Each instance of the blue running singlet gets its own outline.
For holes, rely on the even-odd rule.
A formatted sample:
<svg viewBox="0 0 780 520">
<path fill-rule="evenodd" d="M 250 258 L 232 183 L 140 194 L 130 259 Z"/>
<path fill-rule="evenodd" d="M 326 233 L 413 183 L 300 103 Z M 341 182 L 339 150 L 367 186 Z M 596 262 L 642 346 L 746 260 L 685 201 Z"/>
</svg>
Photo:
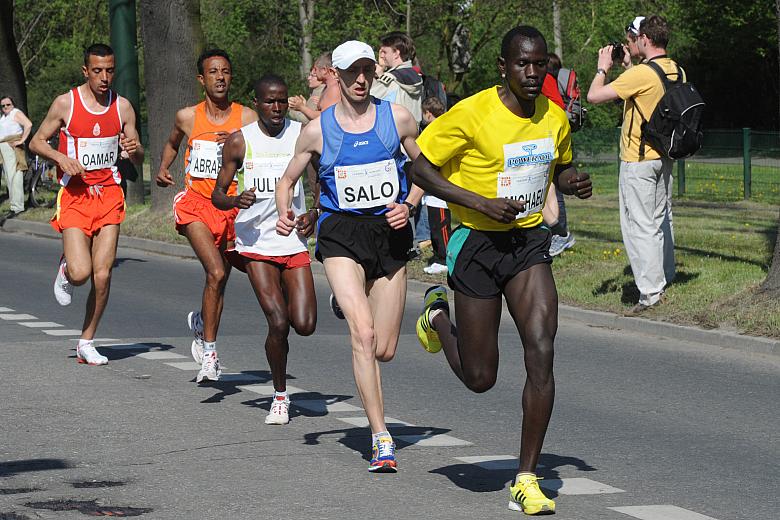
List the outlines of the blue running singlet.
<svg viewBox="0 0 780 520">
<path fill-rule="evenodd" d="M 345 213 L 355 215 L 382 215 L 388 211 L 386 204 L 405 200 L 409 190 L 407 179 L 403 166 L 408 159 L 401 149 L 400 140 L 395 124 L 390 103 L 372 98 L 376 111 L 374 128 L 359 134 L 344 132 L 335 118 L 335 105 L 328 108 L 320 115 L 323 138 L 323 150 L 320 158 L 319 179 L 321 188 L 320 201 L 323 217 L 333 213 Z"/>
</svg>

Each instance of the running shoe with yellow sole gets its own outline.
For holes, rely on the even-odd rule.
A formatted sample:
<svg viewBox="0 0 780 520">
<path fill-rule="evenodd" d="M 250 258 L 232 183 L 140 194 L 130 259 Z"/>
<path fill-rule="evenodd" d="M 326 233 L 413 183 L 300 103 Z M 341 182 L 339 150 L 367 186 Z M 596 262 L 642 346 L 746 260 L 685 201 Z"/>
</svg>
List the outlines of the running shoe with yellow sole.
<svg viewBox="0 0 780 520">
<path fill-rule="evenodd" d="M 525 474 L 517 476 L 514 482 L 510 487 L 510 500 L 508 506 L 509 509 L 515 511 L 521 511 L 528 515 L 550 515 L 555 513 L 555 502 L 544 495 L 537 482 L 540 478 L 532 474 Z"/>
<path fill-rule="evenodd" d="M 440 351 L 442 347 L 437 331 L 432 326 L 430 322 L 430 314 L 432 310 L 441 309 L 449 314 L 449 307 L 446 288 L 442 286 L 432 286 L 426 292 L 424 298 L 424 304 L 422 312 L 416 323 L 416 329 L 418 340 L 425 350 L 431 353 L 436 353 Z"/>
</svg>

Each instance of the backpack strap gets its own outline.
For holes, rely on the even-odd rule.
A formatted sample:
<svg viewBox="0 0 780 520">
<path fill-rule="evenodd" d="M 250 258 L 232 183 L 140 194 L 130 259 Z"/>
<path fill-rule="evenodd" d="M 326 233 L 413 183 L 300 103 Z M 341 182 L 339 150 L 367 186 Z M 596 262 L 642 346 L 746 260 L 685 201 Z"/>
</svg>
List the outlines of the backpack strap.
<svg viewBox="0 0 780 520">
<path fill-rule="evenodd" d="M 675 63 L 676 73 L 667 74 L 654 60 L 668 57 L 664 54 L 652 58 L 643 63 L 648 66 L 658 75 L 665 93 L 672 86 L 683 82 L 683 72 L 679 65 Z M 645 139 L 643 135 L 640 138 L 639 157 L 641 161 L 644 157 L 645 147 Z M 644 116 L 635 101 L 631 110 L 636 109 L 639 114 L 643 122 L 649 121 Z M 669 80 L 668 76 L 673 74 L 677 74 L 677 79 L 674 81 Z M 633 124 L 633 114 L 629 131 L 629 135 L 630 135 Z"/>
</svg>

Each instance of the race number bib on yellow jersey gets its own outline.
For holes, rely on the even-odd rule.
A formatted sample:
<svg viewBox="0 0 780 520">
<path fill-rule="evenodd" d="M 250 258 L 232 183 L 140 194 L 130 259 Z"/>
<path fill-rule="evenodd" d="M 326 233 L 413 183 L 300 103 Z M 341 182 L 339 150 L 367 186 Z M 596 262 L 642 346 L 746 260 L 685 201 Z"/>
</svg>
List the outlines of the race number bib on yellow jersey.
<svg viewBox="0 0 780 520">
<path fill-rule="evenodd" d="M 246 160 L 244 164 L 244 190 L 255 188 L 255 195 L 257 199 L 266 199 L 275 197 L 275 188 L 277 183 L 282 176 L 292 156 L 283 156 L 279 157 L 262 157 Z M 293 195 L 297 197 L 300 191 L 301 182 L 300 179 L 295 185 Z"/>
<path fill-rule="evenodd" d="M 118 157 L 119 136 L 95 138 L 78 138 L 78 159 L 81 165 L 88 171 L 109 168 L 115 165 Z"/>
<path fill-rule="evenodd" d="M 335 183 L 338 197 L 339 207 L 346 209 L 367 209 L 386 205 L 396 200 L 399 192 L 399 181 L 395 160 L 389 159 L 368 164 L 341 166 L 334 166 Z"/>
<path fill-rule="evenodd" d="M 221 166 L 222 154 L 222 144 L 213 141 L 199 140 L 193 140 L 189 158 L 190 162 L 188 172 L 191 177 L 216 179 Z"/>
<path fill-rule="evenodd" d="M 555 146 L 552 138 L 540 139 L 508 144 L 504 145 L 504 171 L 498 174 L 497 187 L 497 197 L 509 198 L 516 200 L 523 199 L 525 203 L 525 210 L 515 217 L 522 218 L 538 212 L 543 208 L 548 184 L 550 164 L 555 160 Z"/>
</svg>

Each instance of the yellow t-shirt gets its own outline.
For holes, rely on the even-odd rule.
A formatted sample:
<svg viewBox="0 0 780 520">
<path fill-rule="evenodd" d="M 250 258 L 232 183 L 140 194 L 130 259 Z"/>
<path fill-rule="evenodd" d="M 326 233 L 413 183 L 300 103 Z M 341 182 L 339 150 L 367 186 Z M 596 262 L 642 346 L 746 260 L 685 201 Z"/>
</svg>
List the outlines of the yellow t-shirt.
<svg viewBox="0 0 780 520">
<path fill-rule="evenodd" d="M 648 65 L 640 64 L 625 71 L 614 81 L 609 84 L 621 99 L 625 100 L 624 106 L 620 145 L 620 159 L 627 162 L 640 162 L 639 150 L 640 146 L 642 118 L 641 113 L 648 121 L 664 93 L 663 84 L 655 71 Z M 653 59 L 668 75 L 670 81 L 677 81 L 677 71 L 676 64 L 668 58 Z M 660 158 L 660 154 L 645 142 L 645 152 L 643 160 L 651 160 Z"/>
<path fill-rule="evenodd" d="M 442 175 L 453 184 L 488 198 L 504 197 L 517 198 L 523 197 L 526 201 L 526 210 L 513 222 L 506 224 L 498 222 L 475 210 L 449 203 L 452 213 L 466 226 L 474 229 L 492 231 L 535 227 L 542 222 L 542 210 L 553 170 L 557 164 L 569 164 L 572 160 L 570 126 L 563 110 L 541 94 L 536 100 L 534 116 L 522 119 L 510 111 L 499 98 L 497 87 L 491 87 L 459 102 L 454 107 L 431 123 L 418 138 L 417 143 L 425 157 L 440 169 Z"/>
</svg>

